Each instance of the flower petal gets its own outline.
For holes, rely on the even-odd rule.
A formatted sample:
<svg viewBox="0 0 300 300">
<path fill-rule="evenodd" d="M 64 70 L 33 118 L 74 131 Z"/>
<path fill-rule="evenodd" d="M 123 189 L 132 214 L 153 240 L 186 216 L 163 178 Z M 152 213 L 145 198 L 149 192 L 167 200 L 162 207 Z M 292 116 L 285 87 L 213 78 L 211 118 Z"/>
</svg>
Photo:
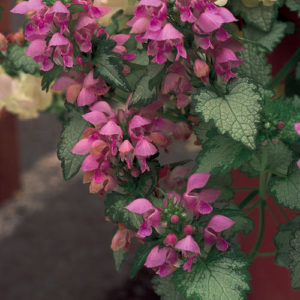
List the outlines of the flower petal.
<svg viewBox="0 0 300 300">
<path fill-rule="evenodd" d="M 146 267 L 151 268 L 160 266 L 164 264 L 166 260 L 168 249 L 165 247 L 160 249 L 159 246 L 157 246 L 152 249 L 147 257 L 145 264 Z"/>
<path fill-rule="evenodd" d="M 192 237 L 191 235 L 187 235 L 185 238 L 177 242 L 176 246 L 175 244 L 175 248 L 176 248 L 183 251 L 187 251 L 195 253 L 200 254 L 200 250 L 199 246 Z"/>
<path fill-rule="evenodd" d="M 148 200 L 144 198 L 138 198 L 125 207 L 128 210 L 135 213 L 142 214 L 143 214 L 152 209 L 154 209 L 154 208 L 151 202 Z"/>
<path fill-rule="evenodd" d="M 207 226 L 207 228 L 211 228 L 214 231 L 219 233 L 231 227 L 235 222 L 229 218 L 222 215 L 216 215 L 212 217 Z"/>
<path fill-rule="evenodd" d="M 208 181 L 210 177 L 210 174 L 208 173 L 196 173 L 192 175 L 191 175 L 188 180 L 187 186 L 186 193 L 190 193 L 192 190 L 204 187 Z"/>
</svg>

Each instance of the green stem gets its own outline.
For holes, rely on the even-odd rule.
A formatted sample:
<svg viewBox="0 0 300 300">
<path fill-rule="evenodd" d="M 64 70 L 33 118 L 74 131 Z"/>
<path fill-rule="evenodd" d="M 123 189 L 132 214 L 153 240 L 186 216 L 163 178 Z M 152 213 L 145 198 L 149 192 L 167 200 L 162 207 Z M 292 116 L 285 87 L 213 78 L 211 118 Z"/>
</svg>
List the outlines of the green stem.
<svg viewBox="0 0 300 300">
<path fill-rule="evenodd" d="M 286 222 L 289 222 L 290 221 L 288 217 L 280 205 L 277 205 L 279 210 L 280 210 L 280 211 Z"/>
<path fill-rule="evenodd" d="M 249 255 L 250 259 L 253 260 L 255 256 L 258 251 L 262 241 L 264 233 L 265 225 L 265 200 L 267 193 L 267 183 L 266 176 L 267 156 L 267 148 L 263 147 L 262 159 L 261 164 L 260 172 L 259 193 L 259 201 L 258 199 L 259 207 L 259 227 L 258 236 L 255 244 L 252 250 Z"/>
<path fill-rule="evenodd" d="M 256 255 L 256 256 L 261 257 L 271 256 L 275 256 L 276 254 L 276 252 L 269 252 L 259 253 L 259 251 Z"/>
<path fill-rule="evenodd" d="M 240 191 L 238 190 L 245 191 L 243 190 L 248 191 L 254 190 L 252 191 L 257 191 L 257 187 L 233 187 L 233 191 L 234 190 Z"/>
<path fill-rule="evenodd" d="M 242 209 L 248 205 L 251 201 L 258 193 L 258 192 L 257 188 L 256 190 L 253 190 L 239 205 L 240 208 Z"/>
<path fill-rule="evenodd" d="M 274 221 L 275 221 L 276 225 L 279 225 L 279 222 L 276 217 L 272 210 L 268 204 L 266 204 L 266 207 Z"/>
<path fill-rule="evenodd" d="M 287 75 L 291 69 L 300 59 L 300 48 L 298 48 L 298 49 L 292 56 L 284 66 L 272 80 L 268 85 L 267 88 L 272 89 L 274 89 Z"/>
<path fill-rule="evenodd" d="M 246 216 L 247 215 L 251 212 L 258 206 L 259 206 L 259 201 L 258 201 L 254 203 L 245 211 Z"/>
</svg>

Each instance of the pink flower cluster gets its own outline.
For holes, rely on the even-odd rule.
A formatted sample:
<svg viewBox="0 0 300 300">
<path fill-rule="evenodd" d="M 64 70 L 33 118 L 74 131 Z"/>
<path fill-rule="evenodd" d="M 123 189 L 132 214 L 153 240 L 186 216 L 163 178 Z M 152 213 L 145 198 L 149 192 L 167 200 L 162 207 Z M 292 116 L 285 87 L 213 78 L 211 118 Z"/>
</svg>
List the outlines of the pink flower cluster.
<svg viewBox="0 0 300 300">
<path fill-rule="evenodd" d="M 218 76 L 223 77 L 227 81 L 236 75 L 232 73 L 231 69 L 237 67 L 241 64 L 241 60 L 234 52 L 243 50 L 240 44 L 230 39 L 231 35 L 221 26 L 225 23 L 229 23 L 237 21 L 230 11 L 223 7 L 217 7 L 212 0 L 194 0 L 190 1 L 182 0 L 177 0 L 171 3 L 165 0 L 141 0 L 134 13 L 134 17 L 127 23 L 131 27 L 131 33 L 137 34 L 136 39 L 141 42 L 145 42 L 150 41 L 148 47 L 148 55 L 154 56 L 153 61 L 157 63 L 162 64 L 168 60 L 173 61 L 178 61 L 180 57 L 187 58 L 187 53 L 184 47 L 183 37 L 188 35 L 184 32 L 182 33 L 178 30 L 168 21 L 170 16 L 174 23 L 186 23 L 190 24 L 190 29 L 181 27 L 183 31 L 189 31 L 193 34 L 196 47 L 206 54 L 208 61 L 212 61 L 216 72 Z M 205 73 L 198 70 L 195 72 L 201 74 L 197 77 L 208 76 L 207 65 L 205 65 Z M 175 46 L 177 53 L 175 57 L 172 51 Z M 178 13 L 178 20 L 175 18 Z"/>
<path fill-rule="evenodd" d="M 162 107 L 163 102 L 156 101 L 138 111 L 132 109 L 124 111 L 120 109 L 115 113 L 106 101 L 99 101 L 90 107 L 90 112 L 83 115 L 84 119 L 95 126 L 94 128 L 88 128 L 83 135 L 82 139 L 76 144 L 72 150 L 73 154 L 84 155 L 88 154 L 83 163 L 81 168 L 85 173 L 84 182 L 91 182 L 90 187 L 90 193 L 103 193 L 114 188 L 118 182 L 118 175 L 115 170 L 119 169 L 120 163 L 125 170 L 130 170 L 132 176 L 136 177 L 140 174 L 150 170 L 146 160 L 158 152 L 158 147 L 166 149 L 171 142 L 171 138 L 186 138 L 190 132 L 190 128 L 184 125 L 179 122 L 175 124 L 171 121 L 157 116 L 157 110 Z"/>
<path fill-rule="evenodd" d="M 225 23 L 229 23 L 237 21 L 230 11 L 225 8 L 214 5 L 214 1 L 208 0 L 196 0 L 190 1 L 180 0 L 176 0 L 176 6 L 180 13 L 180 20 L 184 23 L 190 23 L 192 30 L 194 33 L 194 41 L 197 47 L 201 49 L 213 62 L 215 70 L 218 76 L 224 76 L 225 81 L 227 81 L 231 78 L 237 76 L 232 73 L 231 69 L 237 67 L 241 64 L 242 60 L 234 54 L 236 53 L 234 52 L 243 50 L 242 46 L 234 40 L 230 39 L 231 35 L 221 26 Z"/>
<path fill-rule="evenodd" d="M 72 0 L 72 4 L 77 4 L 82 5 L 83 11 L 71 14 L 69 8 L 71 4 L 64 5 L 61 1 L 56 1 L 52 7 L 47 6 L 40 0 L 31 0 L 21 2 L 14 7 L 11 11 L 17 14 L 25 14 L 32 11 L 35 12 L 31 15 L 30 20 L 25 29 L 25 39 L 31 42 L 25 55 L 33 57 L 35 61 L 41 63 L 41 70 L 48 71 L 54 67 L 54 63 L 68 68 L 72 68 L 74 64 L 74 53 L 79 51 L 74 51 L 74 46 L 75 42 L 80 52 L 87 53 L 91 52 L 92 48 L 91 40 L 94 33 L 98 36 L 106 32 L 97 25 L 96 18 L 100 18 L 110 10 L 108 8 L 100 6 L 94 6 L 91 0 Z M 81 63 L 81 57 L 77 55 L 76 61 Z M 76 23 L 71 25 L 72 22 Z"/>
<path fill-rule="evenodd" d="M 137 34 L 136 39 L 141 42 L 146 42 L 150 40 L 148 47 L 148 55 L 154 56 L 152 61 L 161 64 L 165 63 L 167 59 L 174 60 L 179 60 L 180 57 L 187 58 L 187 54 L 183 44 L 183 34 L 173 27 L 174 26 L 168 22 L 167 18 L 168 14 L 167 1 L 155 0 L 141 0 L 134 13 L 134 16 L 127 24 L 132 27 L 130 33 Z M 177 49 L 176 57 L 173 57 L 172 51 L 174 47 Z"/>
<path fill-rule="evenodd" d="M 163 247 L 156 246 L 151 250 L 145 262 L 145 266 L 154 269 L 160 276 L 164 277 L 170 274 L 178 268 L 182 266 L 184 270 L 190 271 L 193 263 L 197 258 L 202 256 L 200 249 L 202 246 L 207 251 L 215 244 L 217 249 L 221 251 L 226 251 L 229 246 L 228 242 L 221 236 L 221 232 L 231 227 L 235 222 L 224 215 L 214 215 L 206 225 L 199 226 L 197 220 L 201 220 L 200 215 L 206 215 L 211 213 L 213 209 L 210 204 L 218 198 L 220 191 L 213 189 L 202 189 L 206 184 L 211 174 L 205 173 L 196 173 L 189 177 L 186 189 L 182 196 L 175 192 L 167 194 L 168 198 L 163 200 L 163 207 L 156 208 L 148 199 L 142 198 L 138 198 L 125 207 L 129 211 L 139 214 L 143 216 L 144 221 L 136 234 L 138 238 L 144 238 L 151 235 L 154 227 L 158 234 L 162 236 L 163 242 Z M 194 192 L 202 188 L 200 192 Z"/>
</svg>

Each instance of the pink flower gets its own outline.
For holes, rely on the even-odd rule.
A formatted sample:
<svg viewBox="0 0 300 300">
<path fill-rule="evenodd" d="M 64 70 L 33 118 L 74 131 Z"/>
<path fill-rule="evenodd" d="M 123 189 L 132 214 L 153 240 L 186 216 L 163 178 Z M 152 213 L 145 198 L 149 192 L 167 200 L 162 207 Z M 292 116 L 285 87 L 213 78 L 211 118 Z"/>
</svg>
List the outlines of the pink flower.
<svg viewBox="0 0 300 300">
<path fill-rule="evenodd" d="M 152 226 L 155 227 L 159 225 L 161 220 L 160 217 L 160 211 L 152 205 L 152 203 L 148 200 L 144 198 L 138 198 L 125 207 L 128 210 L 134 213 L 140 214 L 144 217 L 144 222 L 141 226 L 137 234 L 138 237 L 143 238 L 152 234 Z"/>
<path fill-rule="evenodd" d="M 47 46 L 45 40 L 39 39 L 37 39 L 32 42 L 31 42 L 26 51 L 26 56 L 31 56 L 37 62 L 41 62 L 41 67 L 40 69 L 44 71 L 48 71 L 52 69 L 54 65 L 50 58 L 49 58 L 52 54 L 53 53 L 53 49 L 52 48 Z"/>
<path fill-rule="evenodd" d="M 187 235 L 187 236 L 176 243 L 175 248 L 180 250 L 182 251 L 189 252 L 197 254 L 200 254 L 200 250 L 199 246 L 195 241 L 191 235 Z"/>
<path fill-rule="evenodd" d="M 192 86 L 190 82 L 190 79 L 187 74 L 184 67 L 181 63 L 177 62 L 177 63 L 172 64 L 168 69 L 166 76 L 163 81 L 162 86 L 162 92 L 163 94 L 167 94 L 171 91 L 175 92 L 178 96 L 177 97 L 177 104 L 178 108 L 180 108 L 184 107 L 189 104 L 189 100 L 187 96 L 183 94 L 191 91 Z"/>
<path fill-rule="evenodd" d="M 215 243 L 218 250 L 222 251 L 226 251 L 229 245 L 227 241 L 221 237 L 221 232 L 231 227 L 235 222 L 232 220 L 224 216 L 220 215 L 216 215 L 212 217 L 212 218 L 204 229 L 203 235 L 206 243 L 211 245 Z"/>
<path fill-rule="evenodd" d="M 53 15 L 53 20 L 55 24 L 59 27 L 60 27 L 60 33 L 63 34 L 64 32 L 69 33 L 68 25 L 70 20 L 70 12 L 64 4 L 60 1 L 56 1 L 54 5 L 50 8 L 50 13 L 54 14 Z"/>
<path fill-rule="evenodd" d="M 132 231 L 128 229 L 123 225 L 118 223 L 119 229 L 115 234 L 113 237 L 111 245 L 111 249 L 114 251 L 120 250 L 121 249 L 125 249 L 127 252 L 129 249 L 131 239 L 135 236 L 135 233 Z"/>
<path fill-rule="evenodd" d="M 92 1 L 90 0 L 73 0 L 74 5 L 75 4 L 79 4 L 83 5 L 84 8 L 88 15 L 93 18 L 97 19 L 107 14 L 110 10 L 109 8 L 102 6 L 94 6 Z"/>
<path fill-rule="evenodd" d="M 298 123 L 294 123 L 294 128 L 298 135 L 300 135 L 300 122 Z"/>
<path fill-rule="evenodd" d="M 91 40 L 93 35 L 95 31 L 98 26 L 95 20 L 85 15 L 80 15 L 80 16 L 75 27 L 74 33 L 74 37 L 81 51 L 86 53 L 91 51 L 92 49 L 92 45 Z"/>
<path fill-rule="evenodd" d="M 25 14 L 30 11 L 32 10 L 37 11 L 39 11 L 45 7 L 47 6 L 41 1 L 43 0 L 30 0 L 28 1 L 23 1 L 17 4 L 11 11 L 12 13 L 19 14 Z"/>
<path fill-rule="evenodd" d="M 73 103 L 77 100 L 78 106 L 83 106 L 93 104 L 98 98 L 98 97 L 107 93 L 109 89 L 104 80 L 100 76 L 94 80 L 93 75 L 93 71 L 91 71 L 86 75 L 79 72 L 75 72 L 63 73 L 57 81 L 53 85 L 52 89 L 58 91 L 62 91 L 66 90 L 66 97 L 67 101 Z M 92 124 L 96 125 L 97 121 L 93 118 L 91 118 Z"/>
<path fill-rule="evenodd" d="M 135 155 L 141 163 L 141 170 L 143 174 L 146 170 L 150 171 L 150 169 L 148 165 L 147 164 L 146 159 L 151 156 L 158 152 L 155 146 L 146 139 L 145 138 L 141 138 L 137 143 L 135 147 L 135 151 L 134 153 Z"/>
<path fill-rule="evenodd" d="M 138 141 L 141 137 L 145 135 L 145 133 L 147 125 L 151 124 L 150 120 L 146 119 L 139 115 L 135 115 L 129 122 L 128 127 L 128 132 L 132 141 Z"/>
<path fill-rule="evenodd" d="M 117 145 L 117 143 L 122 141 L 123 137 L 123 132 L 120 126 L 118 126 L 113 120 L 109 120 L 100 130 L 100 133 L 101 135 L 106 137 L 107 139 L 111 144 L 111 153 L 114 157 L 116 155 L 118 150 Z"/>
<path fill-rule="evenodd" d="M 201 214 L 207 214 L 211 213 L 212 209 L 213 209 L 209 203 L 214 202 L 218 197 L 220 193 L 220 190 L 212 189 L 204 189 L 198 193 L 192 192 L 193 190 L 203 188 L 208 181 L 210 177 L 210 173 L 196 173 L 189 177 L 187 185 L 186 191 L 183 196 L 185 205 L 188 209 L 192 211 L 197 218 Z"/>
<path fill-rule="evenodd" d="M 53 57 L 54 61 L 57 65 L 62 65 L 65 67 L 72 68 L 73 66 L 73 44 L 66 38 L 61 34 L 59 33 L 55 33 L 52 37 L 49 42 L 49 46 L 51 46 L 55 48 Z"/>
<path fill-rule="evenodd" d="M 121 161 L 126 161 L 128 170 L 133 168 L 133 164 L 132 164 L 134 157 L 134 148 L 131 143 L 127 140 L 124 140 L 122 144 L 120 145 L 119 150 Z"/>
<path fill-rule="evenodd" d="M 165 277 L 169 275 L 174 271 L 176 270 L 176 266 L 175 268 L 174 265 L 177 261 L 178 259 L 176 251 L 173 248 L 169 247 L 164 247 L 160 249 L 158 245 L 152 249 L 147 257 L 145 264 L 146 267 L 151 268 L 157 269 L 156 273 L 162 277 Z"/>
</svg>

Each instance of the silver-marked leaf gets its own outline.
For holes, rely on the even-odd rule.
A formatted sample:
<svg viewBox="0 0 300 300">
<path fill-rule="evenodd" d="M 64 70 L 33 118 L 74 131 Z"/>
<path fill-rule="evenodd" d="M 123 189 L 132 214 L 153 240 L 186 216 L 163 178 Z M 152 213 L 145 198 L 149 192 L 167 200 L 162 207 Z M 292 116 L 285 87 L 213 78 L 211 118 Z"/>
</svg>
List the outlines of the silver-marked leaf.
<svg viewBox="0 0 300 300">
<path fill-rule="evenodd" d="M 249 285 L 250 277 L 247 270 L 248 262 L 246 255 L 238 251 L 235 247 L 231 246 L 231 248 L 224 253 L 221 252 L 215 249 L 211 251 L 207 259 L 199 261 L 193 265 L 191 272 L 187 272 L 180 268 L 172 275 L 172 280 L 177 290 L 189 300 L 214 300 L 218 299 L 227 300 L 237 300 L 246 299 L 246 294 L 250 289 Z"/>
<path fill-rule="evenodd" d="M 272 178 L 270 185 L 270 190 L 275 199 L 281 204 L 288 208 L 293 209 L 300 210 L 300 170 L 296 167 L 294 167 L 291 173 L 285 178 Z"/>
<path fill-rule="evenodd" d="M 257 132 L 257 124 L 260 120 L 261 103 L 262 95 L 257 91 L 257 87 L 245 78 L 240 78 L 231 82 L 228 87 L 228 93 L 223 96 L 217 94 L 211 90 L 203 89 L 199 90 L 193 97 L 195 112 L 202 114 L 206 122 L 212 119 L 219 130 L 222 134 L 228 133 L 234 140 L 241 142 L 250 148 L 255 150 L 255 140 Z"/>
</svg>

